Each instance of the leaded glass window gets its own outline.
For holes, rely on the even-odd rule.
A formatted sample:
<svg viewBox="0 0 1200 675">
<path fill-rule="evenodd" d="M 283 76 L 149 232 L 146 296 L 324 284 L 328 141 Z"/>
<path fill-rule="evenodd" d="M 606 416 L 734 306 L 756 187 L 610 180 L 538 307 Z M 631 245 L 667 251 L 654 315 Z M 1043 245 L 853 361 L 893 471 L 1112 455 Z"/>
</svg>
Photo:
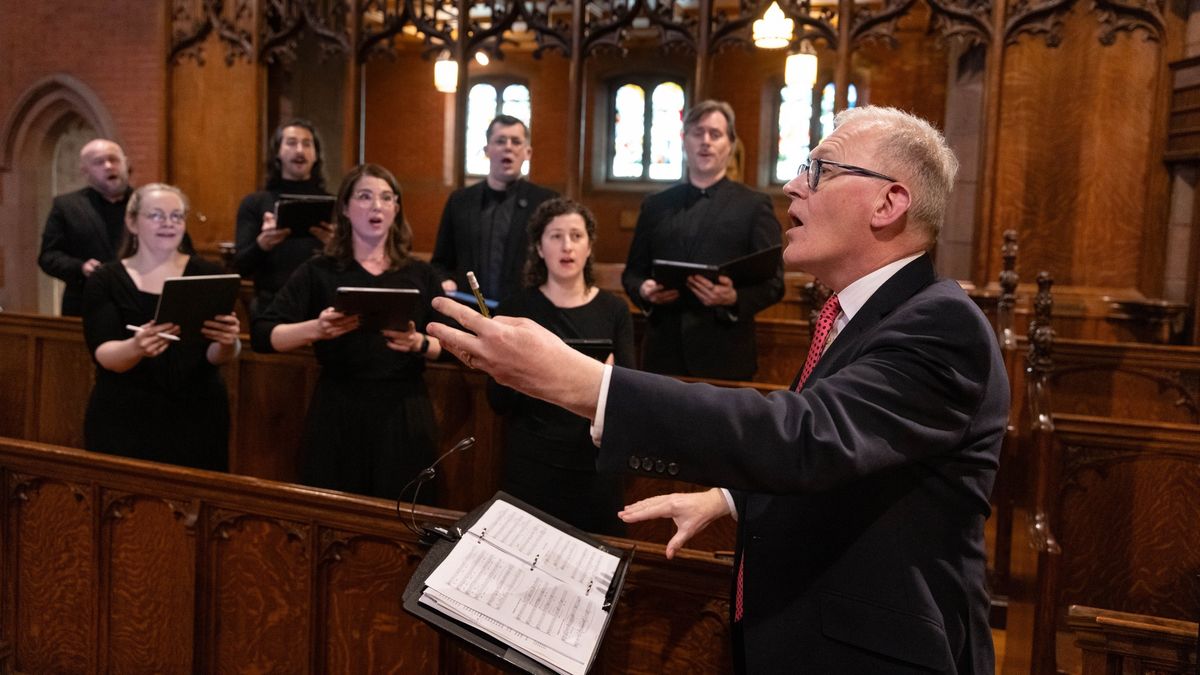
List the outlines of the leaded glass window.
<svg viewBox="0 0 1200 675">
<path fill-rule="evenodd" d="M 683 176 L 682 122 L 685 105 L 685 96 L 681 83 L 672 80 L 648 79 L 621 82 L 615 89 L 612 98 L 612 119 L 608 175 L 610 179 L 633 180 L 675 181 Z"/>
<path fill-rule="evenodd" d="M 476 176 L 487 175 L 489 168 L 489 161 L 484 151 L 487 126 L 497 115 L 506 114 L 518 118 L 531 128 L 531 98 L 528 86 L 522 82 L 494 80 L 476 82 L 468 91 L 466 141 L 465 146 L 466 162 L 466 174 Z M 527 175 L 529 171 L 529 161 L 522 164 L 522 174 Z"/>
</svg>

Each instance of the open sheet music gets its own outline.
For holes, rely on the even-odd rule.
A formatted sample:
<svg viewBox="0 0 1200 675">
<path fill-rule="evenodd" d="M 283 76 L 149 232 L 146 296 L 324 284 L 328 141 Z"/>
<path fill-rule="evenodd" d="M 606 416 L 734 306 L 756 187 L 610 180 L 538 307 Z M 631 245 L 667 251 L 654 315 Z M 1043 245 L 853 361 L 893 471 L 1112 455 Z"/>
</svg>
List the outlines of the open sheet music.
<svg viewBox="0 0 1200 675">
<path fill-rule="evenodd" d="M 571 535 L 498 497 L 466 532 L 426 580 L 420 603 L 480 630 L 554 670 L 568 675 L 584 674 L 594 658 L 607 623 L 612 597 L 608 594 L 622 560 L 618 556 Z"/>
</svg>

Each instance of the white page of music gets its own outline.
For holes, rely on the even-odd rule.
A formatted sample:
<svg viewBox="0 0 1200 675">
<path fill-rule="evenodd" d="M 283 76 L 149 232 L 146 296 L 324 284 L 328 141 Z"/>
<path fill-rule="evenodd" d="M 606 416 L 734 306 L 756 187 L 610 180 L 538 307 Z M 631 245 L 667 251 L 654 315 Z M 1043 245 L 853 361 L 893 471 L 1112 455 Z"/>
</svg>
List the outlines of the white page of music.
<svg viewBox="0 0 1200 675">
<path fill-rule="evenodd" d="M 620 559 L 565 533 L 506 502 L 498 499 L 456 544 L 449 555 L 428 578 L 421 602 L 434 604 L 564 673 L 583 673 L 602 633 L 607 613 L 601 608 Z"/>
</svg>

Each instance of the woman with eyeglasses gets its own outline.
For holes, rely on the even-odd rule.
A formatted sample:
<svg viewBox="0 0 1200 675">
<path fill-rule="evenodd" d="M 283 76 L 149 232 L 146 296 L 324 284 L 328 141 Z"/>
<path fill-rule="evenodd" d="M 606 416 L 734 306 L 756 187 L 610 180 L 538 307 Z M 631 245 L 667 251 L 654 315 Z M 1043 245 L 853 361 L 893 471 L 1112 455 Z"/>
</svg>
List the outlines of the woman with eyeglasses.
<svg viewBox="0 0 1200 675">
<path fill-rule="evenodd" d="M 592 255 L 597 226 L 594 216 L 586 206 L 564 197 L 543 202 L 529 219 L 524 290 L 509 297 L 497 308 L 497 314 L 530 318 L 597 359 L 627 367 L 636 366 L 632 321 L 626 301 L 595 286 Z M 502 488 L 532 505 L 587 531 L 620 536 L 625 534 L 624 524 L 615 516 L 625 505 L 622 475 L 597 473 L 595 465 L 597 449 L 592 440 L 588 420 L 555 405 L 522 394 L 489 380 L 488 395 L 491 406 L 508 419 Z"/>
<path fill-rule="evenodd" d="M 228 466 L 229 407 L 226 388 L 217 367 L 236 358 L 240 351 L 239 320 L 233 314 L 216 316 L 203 323 L 203 340 L 178 340 L 179 326 L 153 323 L 166 278 L 224 273 L 222 267 L 193 255 L 185 238 L 188 202 L 183 192 L 173 186 L 157 183 L 140 186 L 129 199 L 125 217 L 126 229 L 117 260 L 99 267 L 86 281 L 82 320 L 85 340 L 97 365 L 95 383 L 85 416 L 85 447 L 89 450 L 204 469 L 224 471 Z"/>
<path fill-rule="evenodd" d="M 343 180 L 337 196 L 337 225 L 323 253 L 301 265 L 253 324 L 252 339 L 256 352 L 289 351 L 310 345 L 322 369 L 308 411 L 300 478 L 307 485 L 394 499 L 405 484 L 432 462 L 437 435 L 432 407 L 423 377 L 425 362 L 438 359 L 442 351 L 439 341 L 423 332 L 432 315 L 431 298 L 441 294 L 440 282 L 429 264 L 410 257 L 411 228 L 404 218 L 399 185 L 391 173 L 378 165 L 366 164 L 353 168 Z M 421 292 L 414 320 L 403 331 L 359 329 L 359 317 L 334 310 L 336 291 L 338 287 L 409 288 Z M 422 501 L 431 502 L 434 495 L 430 486 L 421 490 Z"/>
</svg>

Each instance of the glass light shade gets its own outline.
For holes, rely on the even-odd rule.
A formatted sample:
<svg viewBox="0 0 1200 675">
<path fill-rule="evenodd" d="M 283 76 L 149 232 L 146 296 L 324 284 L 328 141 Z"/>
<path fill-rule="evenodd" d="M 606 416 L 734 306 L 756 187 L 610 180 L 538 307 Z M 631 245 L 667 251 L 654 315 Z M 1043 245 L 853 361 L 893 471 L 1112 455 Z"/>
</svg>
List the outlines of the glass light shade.
<svg viewBox="0 0 1200 675">
<path fill-rule="evenodd" d="M 752 27 L 753 41 L 757 47 L 767 49 L 778 49 L 786 47 L 791 41 L 793 34 L 794 21 L 786 17 L 777 2 L 773 0 L 761 19 L 754 21 Z"/>
<path fill-rule="evenodd" d="M 817 81 L 818 57 L 810 49 L 803 49 L 798 53 L 790 54 L 785 60 L 785 82 L 787 86 L 800 88 L 811 91 Z"/>
<path fill-rule="evenodd" d="M 486 53 L 482 51 L 475 52 L 475 61 L 481 66 L 486 66 L 490 64 L 490 59 Z"/>
<path fill-rule="evenodd" d="M 445 55 L 437 60 L 434 65 L 434 82 L 436 90 L 443 93 L 454 93 L 457 91 L 458 69 L 458 63 Z"/>
</svg>

